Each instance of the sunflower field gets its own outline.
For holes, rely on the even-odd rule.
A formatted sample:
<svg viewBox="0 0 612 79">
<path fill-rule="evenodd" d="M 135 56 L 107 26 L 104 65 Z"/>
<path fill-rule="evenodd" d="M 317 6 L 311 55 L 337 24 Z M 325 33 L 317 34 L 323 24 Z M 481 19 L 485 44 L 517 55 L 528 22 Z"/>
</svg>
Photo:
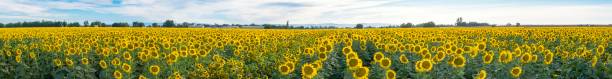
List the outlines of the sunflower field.
<svg viewBox="0 0 612 79">
<path fill-rule="evenodd" d="M 516 78 L 537 79 L 612 79 L 612 73 L 612 45 L 612 28 L 606 27 L 541 27 L 535 28 L 513 27 L 478 28 L 396 28 L 374 29 L 312 29 L 302 30 L 290 29 L 286 30 L 254 29 L 240 29 L 184 28 L 90 28 L 0 28 L 0 78 L 7 79 L 132 79 L 248 79 L 398 79 L 416 78 L 417 79 L 512 79 Z"/>
</svg>

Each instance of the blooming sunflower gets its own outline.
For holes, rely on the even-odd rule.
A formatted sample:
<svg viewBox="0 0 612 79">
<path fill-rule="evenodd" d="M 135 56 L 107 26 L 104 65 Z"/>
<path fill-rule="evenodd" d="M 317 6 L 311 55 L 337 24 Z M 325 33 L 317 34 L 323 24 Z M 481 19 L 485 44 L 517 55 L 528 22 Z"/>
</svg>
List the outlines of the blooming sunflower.
<svg viewBox="0 0 612 79">
<path fill-rule="evenodd" d="M 290 68 L 287 66 L 283 64 L 284 65 L 280 65 L 279 67 L 279 71 L 280 71 L 282 75 L 286 75 L 290 73 Z"/>
<path fill-rule="evenodd" d="M 493 60 L 493 55 L 491 54 L 485 54 L 483 58 L 482 56 L 483 62 L 485 64 L 490 64 Z"/>
<path fill-rule="evenodd" d="M 434 60 L 436 61 L 440 61 L 444 60 L 445 56 L 446 58 L 446 53 L 440 52 L 438 53 L 434 56 Z"/>
<path fill-rule="evenodd" d="M 53 62 L 55 66 L 59 66 L 58 67 L 63 65 L 61 60 L 59 59 L 54 59 Z"/>
<path fill-rule="evenodd" d="M 546 52 L 545 56 L 544 57 L 544 64 L 546 64 L 547 65 L 552 63 L 554 55 L 552 52 Z"/>
<path fill-rule="evenodd" d="M 522 53 L 521 59 L 521 63 L 529 63 L 530 62 L 532 58 L 530 57 L 533 56 L 529 53 L 524 53 L 523 55 Z"/>
<path fill-rule="evenodd" d="M 66 65 L 70 67 L 72 67 L 74 64 L 75 63 L 71 60 L 73 59 L 67 58 L 65 58 Z"/>
<path fill-rule="evenodd" d="M 520 67 L 516 66 L 518 67 L 513 67 L 510 71 L 511 75 L 515 78 L 518 78 L 522 73 L 522 71 L 521 67 Z"/>
<path fill-rule="evenodd" d="M 390 69 L 388 68 L 392 65 L 392 61 L 388 58 L 386 58 L 386 57 L 382 59 L 380 63 L 380 66 L 385 69 Z"/>
<path fill-rule="evenodd" d="M 121 67 L 121 68 L 124 72 L 131 73 L 132 71 L 131 65 L 127 64 L 128 63 L 123 63 Z"/>
<path fill-rule="evenodd" d="M 396 79 L 396 72 L 394 70 L 390 70 L 390 69 L 386 71 L 385 75 L 385 79 Z"/>
<path fill-rule="evenodd" d="M 409 63 L 409 59 L 407 58 L 405 54 L 402 54 L 402 56 L 401 54 L 399 58 L 400 62 L 400 63 L 405 64 Z"/>
<path fill-rule="evenodd" d="M 88 65 L 89 63 L 89 62 L 88 58 L 83 57 L 81 60 L 81 64 Z"/>
<path fill-rule="evenodd" d="M 362 61 L 360 59 L 356 58 L 352 58 L 347 60 L 347 64 L 349 67 L 349 68 L 353 69 L 351 68 L 356 68 L 361 67 L 362 63 Z"/>
<path fill-rule="evenodd" d="M 432 70 L 433 68 L 433 61 L 428 59 L 423 59 L 425 60 L 421 60 L 416 63 L 418 64 L 415 64 L 415 69 L 417 69 L 417 72 L 428 72 Z"/>
<path fill-rule="evenodd" d="M 106 69 L 108 67 L 107 63 L 103 60 L 100 60 L 99 64 L 98 62 L 99 66 L 103 69 Z"/>
<path fill-rule="evenodd" d="M 153 65 L 149 67 L 149 72 L 154 75 L 158 75 L 159 74 L 161 70 L 159 66 L 157 65 Z"/>
<path fill-rule="evenodd" d="M 477 77 L 474 78 L 476 79 L 486 79 L 487 75 L 487 72 L 484 70 L 480 70 L 478 74 L 477 73 Z"/>
<path fill-rule="evenodd" d="M 375 62 L 379 62 L 384 58 L 384 54 L 381 52 L 376 52 L 373 57 L 373 58 Z"/>
<path fill-rule="evenodd" d="M 302 77 L 307 78 L 312 78 L 316 76 L 317 74 L 317 69 L 316 69 L 310 64 L 304 64 L 302 67 L 301 71 L 302 75 Z"/>
<path fill-rule="evenodd" d="M 113 77 L 116 79 L 122 79 L 122 77 L 123 77 L 121 72 L 119 70 L 115 70 L 113 73 Z"/>
<path fill-rule="evenodd" d="M 456 55 L 456 57 L 455 55 L 451 65 L 455 68 L 461 68 L 465 66 L 466 61 L 465 57 L 464 57 L 461 55 Z"/>
<path fill-rule="evenodd" d="M 367 67 L 360 67 L 358 68 L 352 72 L 352 74 L 353 78 L 358 79 L 367 79 L 368 78 L 369 70 Z"/>
</svg>

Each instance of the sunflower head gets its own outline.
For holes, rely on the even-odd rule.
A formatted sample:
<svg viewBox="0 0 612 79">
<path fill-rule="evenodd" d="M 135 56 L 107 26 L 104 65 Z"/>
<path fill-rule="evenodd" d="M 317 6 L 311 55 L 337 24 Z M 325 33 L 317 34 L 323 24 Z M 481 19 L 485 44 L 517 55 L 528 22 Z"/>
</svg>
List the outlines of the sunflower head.
<svg viewBox="0 0 612 79">
<path fill-rule="evenodd" d="M 131 73 L 132 72 L 132 68 L 131 65 L 127 64 L 128 63 L 123 63 L 121 67 L 121 68 L 124 72 Z"/>
<path fill-rule="evenodd" d="M 358 79 L 367 79 L 368 78 L 369 70 L 367 67 L 360 67 L 358 68 L 352 72 L 352 74 L 353 78 Z"/>
<path fill-rule="evenodd" d="M 316 76 L 317 74 L 317 69 L 316 69 L 310 64 L 304 64 L 302 67 L 301 71 L 302 75 L 302 77 L 307 78 L 312 78 Z"/>
<path fill-rule="evenodd" d="M 481 58 L 483 59 L 483 63 L 486 64 L 490 64 L 493 60 L 493 55 L 491 54 L 486 54 Z"/>
<path fill-rule="evenodd" d="M 386 71 L 385 75 L 385 79 L 395 79 L 396 77 L 396 72 L 394 70 L 390 70 L 390 69 Z"/>
<path fill-rule="evenodd" d="M 518 78 L 522 73 L 522 71 L 521 67 L 513 67 L 510 71 L 511 75 L 515 78 Z"/>
<path fill-rule="evenodd" d="M 280 65 L 279 67 L 279 71 L 280 71 L 282 75 L 286 75 L 290 73 L 290 69 L 289 66 L 287 66 L 283 64 L 284 65 Z"/>
<path fill-rule="evenodd" d="M 484 70 L 480 70 L 478 74 L 477 73 L 477 77 L 474 78 L 478 79 L 486 79 L 487 75 L 487 72 Z"/>
<path fill-rule="evenodd" d="M 155 65 L 153 65 L 149 67 L 149 72 L 154 75 L 158 75 L 159 74 L 161 70 L 159 66 Z"/>
<path fill-rule="evenodd" d="M 122 74 L 119 70 L 115 70 L 113 73 L 113 77 L 116 79 L 122 79 L 123 75 Z"/>
<path fill-rule="evenodd" d="M 373 56 L 373 58 L 375 62 L 379 62 L 384 58 L 384 54 L 381 52 L 376 52 Z"/>
<path fill-rule="evenodd" d="M 387 59 L 386 57 L 382 59 L 380 63 L 380 65 L 382 68 L 387 69 L 392 65 L 392 61 L 388 58 Z"/>
<path fill-rule="evenodd" d="M 347 64 L 349 67 L 350 68 L 356 68 L 361 67 L 362 63 L 362 60 L 357 58 L 352 58 L 347 60 Z"/>
<path fill-rule="evenodd" d="M 456 55 L 456 57 L 455 55 L 451 65 L 455 68 L 461 68 L 465 66 L 466 61 L 465 57 L 464 57 L 460 55 Z"/>
<path fill-rule="evenodd" d="M 399 58 L 400 62 L 400 63 L 405 64 L 409 63 L 409 59 L 407 58 L 405 54 L 402 54 L 402 56 L 401 54 Z"/>
<path fill-rule="evenodd" d="M 101 68 L 104 69 L 108 68 L 108 67 L 107 63 L 103 60 L 99 60 L 101 61 L 98 63 Z"/>
</svg>

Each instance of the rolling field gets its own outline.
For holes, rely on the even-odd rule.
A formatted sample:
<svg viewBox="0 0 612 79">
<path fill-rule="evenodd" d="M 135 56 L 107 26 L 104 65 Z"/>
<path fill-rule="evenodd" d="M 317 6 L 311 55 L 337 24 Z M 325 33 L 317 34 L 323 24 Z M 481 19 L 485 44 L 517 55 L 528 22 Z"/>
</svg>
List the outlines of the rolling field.
<svg viewBox="0 0 612 79">
<path fill-rule="evenodd" d="M 597 78 L 608 79 L 612 78 L 612 45 L 612 28 L 606 27 L 553 27 L 531 28 L 510 27 L 504 28 L 407 28 L 369 29 L 345 29 L 291 30 L 180 28 L 0 28 L 0 78 L 31 79 L 49 78 L 68 79 L 167 79 L 255 79 L 259 78 L 288 79 L 312 78 L 317 79 L 405 79 L 409 78 L 414 79 L 511 79 L 515 78 L 538 79 L 586 79 Z"/>
</svg>

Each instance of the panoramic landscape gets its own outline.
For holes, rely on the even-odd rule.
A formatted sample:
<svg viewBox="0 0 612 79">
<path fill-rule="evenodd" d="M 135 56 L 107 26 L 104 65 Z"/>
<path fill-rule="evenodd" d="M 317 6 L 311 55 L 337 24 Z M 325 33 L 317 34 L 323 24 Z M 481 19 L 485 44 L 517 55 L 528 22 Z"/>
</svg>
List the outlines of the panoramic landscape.
<svg viewBox="0 0 612 79">
<path fill-rule="evenodd" d="M 298 0 L 184 0 L 177 1 L 166 0 L 1 0 L 0 4 L 0 79 L 507 79 L 612 79 L 612 71 L 612 25 L 612 0 L 473 0 L 469 1 L 451 0 L 338 0 L 320 1 Z"/>
</svg>

